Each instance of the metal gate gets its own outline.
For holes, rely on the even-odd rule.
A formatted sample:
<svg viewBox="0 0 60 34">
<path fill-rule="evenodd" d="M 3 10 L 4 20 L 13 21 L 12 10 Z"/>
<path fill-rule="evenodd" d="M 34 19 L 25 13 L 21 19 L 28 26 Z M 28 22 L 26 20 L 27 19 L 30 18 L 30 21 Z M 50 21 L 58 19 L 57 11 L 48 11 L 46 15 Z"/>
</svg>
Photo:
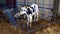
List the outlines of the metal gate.
<svg viewBox="0 0 60 34">
<path fill-rule="evenodd" d="M 17 5 L 19 9 L 24 5 L 29 5 L 34 4 L 38 4 L 39 8 L 39 18 L 41 19 L 42 18 L 43 19 L 48 18 L 46 19 L 50 19 L 51 14 L 52 16 L 52 11 L 51 10 L 53 7 L 53 0 L 17 0 Z"/>
</svg>

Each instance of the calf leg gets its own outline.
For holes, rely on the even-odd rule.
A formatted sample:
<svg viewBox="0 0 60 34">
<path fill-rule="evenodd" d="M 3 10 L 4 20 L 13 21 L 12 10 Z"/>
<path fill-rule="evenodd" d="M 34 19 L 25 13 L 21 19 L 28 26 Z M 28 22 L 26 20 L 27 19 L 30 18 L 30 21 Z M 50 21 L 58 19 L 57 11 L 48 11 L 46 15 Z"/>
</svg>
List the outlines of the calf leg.
<svg viewBox="0 0 60 34">
<path fill-rule="evenodd" d="M 29 17 L 30 27 L 31 29 L 32 23 L 32 15 L 30 13 Z"/>
</svg>

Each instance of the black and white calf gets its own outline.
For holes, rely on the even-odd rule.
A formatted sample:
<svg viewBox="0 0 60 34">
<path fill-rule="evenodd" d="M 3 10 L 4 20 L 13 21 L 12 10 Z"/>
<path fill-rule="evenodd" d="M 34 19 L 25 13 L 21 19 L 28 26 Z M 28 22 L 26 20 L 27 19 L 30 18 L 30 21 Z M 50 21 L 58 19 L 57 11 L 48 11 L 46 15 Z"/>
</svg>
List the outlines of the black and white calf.
<svg viewBox="0 0 60 34">
<path fill-rule="evenodd" d="M 38 9 L 38 5 L 36 4 L 32 4 L 31 6 L 26 8 L 27 7 L 22 7 L 20 12 L 15 14 L 15 17 L 17 17 L 21 15 L 26 14 L 27 18 L 27 25 L 31 27 L 32 21 L 35 20 L 33 21 L 38 21 L 38 13 L 39 13 Z M 34 19 L 32 19 L 32 18 L 34 14 Z"/>
</svg>

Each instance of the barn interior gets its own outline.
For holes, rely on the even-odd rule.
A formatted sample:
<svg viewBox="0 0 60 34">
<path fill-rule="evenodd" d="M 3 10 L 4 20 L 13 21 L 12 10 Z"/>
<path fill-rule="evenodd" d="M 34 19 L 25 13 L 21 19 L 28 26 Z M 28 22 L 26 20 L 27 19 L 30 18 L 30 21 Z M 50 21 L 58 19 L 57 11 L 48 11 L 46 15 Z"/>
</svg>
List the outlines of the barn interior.
<svg viewBox="0 0 60 34">
<path fill-rule="evenodd" d="M 0 34 L 60 34 L 60 0 L 0 0 Z M 24 6 L 28 5 L 32 5 L 30 4 L 37 4 L 38 6 L 39 12 L 38 17 L 38 21 L 36 22 L 37 21 L 32 22 L 32 25 L 30 29 L 29 26 L 26 25 L 26 21 L 28 21 L 24 18 L 23 17 L 15 18 L 14 15 L 20 11 L 22 6 L 26 5 Z"/>
</svg>

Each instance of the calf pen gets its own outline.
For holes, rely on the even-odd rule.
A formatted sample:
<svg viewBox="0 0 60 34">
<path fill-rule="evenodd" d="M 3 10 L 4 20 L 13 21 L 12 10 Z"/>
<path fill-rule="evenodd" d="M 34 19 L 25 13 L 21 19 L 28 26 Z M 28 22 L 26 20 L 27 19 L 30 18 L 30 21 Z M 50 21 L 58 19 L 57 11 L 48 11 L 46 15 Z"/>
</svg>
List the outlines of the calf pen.
<svg viewBox="0 0 60 34">
<path fill-rule="evenodd" d="M 45 20 L 52 21 L 50 20 L 55 21 L 56 21 L 57 14 L 58 10 L 58 2 L 59 4 L 58 0 L 54 1 L 56 0 L 28 0 L 30 1 L 26 0 L 17 0 L 16 3 L 16 7 L 18 8 L 16 10 L 19 9 L 18 10 L 20 10 L 20 8 L 24 5 L 25 5 L 38 4 L 39 8 L 39 21 L 42 19 Z M 10 23 L 16 25 L 17 26 L 19 24 L 21 28 L 20 29 L 24 31 L 25 30 L 28 32 L 25 34 L 29 34 L 29 32 L 33 32 L 40 28 L 41 27 L 42 28 L 40 24 L 39 25 L 35 24 L 37 25 L 34 24 L 31 29 L 28 28 L 27 30 L 28 25 L 27 28 L 23 19 L 22 20 L 18 19 L 15 20 L 14 16 L 13 18 L 14 14 L 13 15 L 14 11 L 13 12 L 12 14 L 11 11 L 9 8 L 5 10 L 4 9 L 3 13 L 4 11 L 10 21 Z M 13 10 L 15 10 L 15 9 L 13 7 Z M 7 12 L 5 12 L 6 10 Z M 18 11 L 15 11 L 17 12 L 18 12 Z M 20 21 L 20 25 L 19 23 Z M 57 1 L 57 2 L 56 3 L 56 1 Z M 56 8 L 56 6 L 57 6 L 57 7 Z M 37 21 L 37 23 L 38 23 L 38 22 Z M 39 23 L 40 23 L 41 22 L 39 22 Z M 18 23 L 18 24 L 17 25 L 17 23 Z M 38 28 L 38 26 L 39 26 L 39 27 Z"/>
</svg>

